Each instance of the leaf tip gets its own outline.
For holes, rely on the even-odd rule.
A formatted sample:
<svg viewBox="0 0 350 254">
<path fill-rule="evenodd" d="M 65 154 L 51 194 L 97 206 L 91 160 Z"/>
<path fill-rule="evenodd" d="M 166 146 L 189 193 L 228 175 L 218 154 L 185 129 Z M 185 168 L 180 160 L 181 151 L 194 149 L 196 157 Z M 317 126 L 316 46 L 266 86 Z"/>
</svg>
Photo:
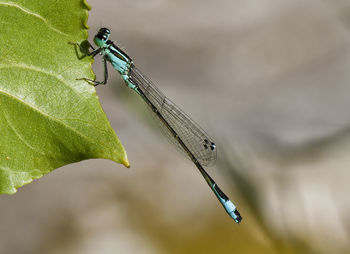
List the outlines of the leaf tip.
<svg viewBox="0 0 350 254">
<path fill-rule="evenodd" d="M 125 167 L 130 168 L 130 164 L 126 156 L 124 156 L 126 157 L 122 159 L 122 163 Z"/>
<path fill-rule="evenodd" d="M 4 194 L 11 195 L 15 194 L 17 192 L 17 188 L 13 187 L 8 189 L 2 190 L 1 189 L 0 194 Z"/>
</svg>

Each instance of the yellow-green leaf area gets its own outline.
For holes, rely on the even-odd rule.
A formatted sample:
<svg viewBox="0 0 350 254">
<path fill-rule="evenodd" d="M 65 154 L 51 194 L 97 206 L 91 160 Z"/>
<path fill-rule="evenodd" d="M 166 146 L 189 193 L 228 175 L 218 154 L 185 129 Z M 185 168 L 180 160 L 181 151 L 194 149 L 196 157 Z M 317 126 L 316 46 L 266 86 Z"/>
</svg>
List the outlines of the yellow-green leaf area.
<svg viewBox="0 0 350 254">
<path fill-rule="evenodd" d="M 75 46 L 68 42 L 81 42 L 87 39 L 87 27 L 86 23 L 89 7 L 83 0 L 48 0 L 42 1 L 20 0 L 16 1 L 0 0 L 0 193 L 12 194 L 20 187 L 46 174 L 55 169 L 64 165 L 92 158 L 102 158 L 109 159 L 128 166 L 127 156 L 121 144 L 109 123 L 100 105 L 94 87 L 86 82 L 77 79 L 83 77 L 93 79 L 94 75 L 91 69 L 91 58 L 78 59 Z"/>
</svg>

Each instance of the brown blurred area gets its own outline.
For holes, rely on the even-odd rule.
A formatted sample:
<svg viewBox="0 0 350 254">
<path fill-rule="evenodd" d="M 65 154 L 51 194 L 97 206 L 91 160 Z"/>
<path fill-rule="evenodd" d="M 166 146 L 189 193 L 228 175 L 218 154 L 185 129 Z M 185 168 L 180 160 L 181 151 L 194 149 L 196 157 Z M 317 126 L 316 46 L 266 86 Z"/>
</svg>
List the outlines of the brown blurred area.
<svg viewBox="0 0 350 254">
<path fill-rule="evenodd" d="M 98 27 L 105 26 L 111 29 L 111 38 L 134 59 L 135 64 L 158 85 L 161 90 L 202 126 L 216 140 L 218 147 L 218 163 L 208 171 L 237 206 L 244 220 L 238 226 L 226 214 L 192 163 L 167 144 L 141 99 L 126 87 L 116 71 L 109 66 L 110 79 L 108 85 L 96 88 L 101 103 L 128 154 L 132 169 L 104 160 L 90 160 L 60 168 L 24 187 L 12 196 L 0 196 L 0 254 L 114 253 L 350 253 L 350 184 L 350 109 L 350 1 L 254 0 L 107 0 L 103 1 L 89 0 L 92 7 L 89 18 L 90 41 Z M 102 80 L 101 59 L 97 57 L 94 64 L 95 73 Z"/>
</svg>

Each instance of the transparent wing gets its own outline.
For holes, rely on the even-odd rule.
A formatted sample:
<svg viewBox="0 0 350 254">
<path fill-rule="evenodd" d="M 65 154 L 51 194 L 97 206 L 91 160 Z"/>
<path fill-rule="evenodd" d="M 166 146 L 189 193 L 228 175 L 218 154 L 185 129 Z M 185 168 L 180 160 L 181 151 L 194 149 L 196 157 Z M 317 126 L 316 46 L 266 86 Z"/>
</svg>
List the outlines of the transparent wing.
<svg viewBox="0 0 350 254">
<path fill-rule="evenodd" d="M 217 149 L 215 144 L 205 131 L 162 93 L 150 80 L 139 71 L 136 67 L 132 66 L 130 69 L 129 76 L 131 79 L 139 88 L 157 109 L 181 139 L 187 147 L 201 164 L 207 166 L 211 166 L 215 164 L 217 156 Z M 162 128 L 164 132 L 172 144 L 173 144 L 181 151 L 187 155 L 185 151 L 173 135 L 168 128 Z"/>
</svg>

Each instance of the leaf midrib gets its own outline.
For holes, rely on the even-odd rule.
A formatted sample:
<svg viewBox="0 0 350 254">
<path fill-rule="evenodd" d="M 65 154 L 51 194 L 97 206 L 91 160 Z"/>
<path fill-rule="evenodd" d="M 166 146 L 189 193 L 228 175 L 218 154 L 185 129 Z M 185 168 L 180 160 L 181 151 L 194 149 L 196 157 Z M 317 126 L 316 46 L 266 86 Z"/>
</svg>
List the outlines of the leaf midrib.
<svg viewBox="0 0 350 254">
<path fill-rule="evenodd" d="M 98 141 L 94 140 L 75 129 L 64 123 L 65 122 L 60 121 L 56 118 L 42 111 L 23 101 L 19 98 L 4 91 L 0 89 L 0 93 L 10 98 L 11 99 L 15 100 L 31 109 L 32 110 L 50 119 L 68 129 L 80 136 L 88 140 L 92 143 L 98 143 L 102 146 L 104 147 L 113 149 L 112 147 Z"/>
</svg>

